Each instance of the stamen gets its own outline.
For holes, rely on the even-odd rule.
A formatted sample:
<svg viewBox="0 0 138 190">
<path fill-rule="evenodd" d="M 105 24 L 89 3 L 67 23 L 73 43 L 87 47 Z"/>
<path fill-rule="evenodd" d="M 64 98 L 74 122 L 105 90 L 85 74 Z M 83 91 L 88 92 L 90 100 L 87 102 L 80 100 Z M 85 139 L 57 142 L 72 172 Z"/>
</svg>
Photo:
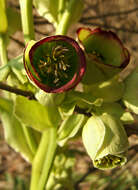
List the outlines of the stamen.
<svg viewBox="0 0 138 190">
<path fill-rule="evenodd" d="M 48 74 L 53 74 L 54 79 L 53 83 L 57 86 L 60 85 L 61 80 L 63 80 L 63 78 L 67 79 L 68 77 L 68 76 L 67 72 L 70 67 L 70 65 L 66 63 L 65 56 L 64 54 L 70 50 L 68 49 L 67 48 L 60 45 L 59 45 L 57 46 L 53 48 L 52 47 L 51 57 L 50 55 L 46 55 L 41 58 L 40 60 L 40 64 L 38 66 L 40 70 L 40 71 L 43 75 Z"/>
</svg>

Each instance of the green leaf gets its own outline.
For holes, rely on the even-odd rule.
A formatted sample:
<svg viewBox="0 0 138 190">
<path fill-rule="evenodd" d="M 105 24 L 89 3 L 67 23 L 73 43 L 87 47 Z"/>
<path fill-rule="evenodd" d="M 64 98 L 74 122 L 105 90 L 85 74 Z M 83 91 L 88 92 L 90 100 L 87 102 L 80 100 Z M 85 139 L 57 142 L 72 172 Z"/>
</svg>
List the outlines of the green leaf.
<svg viewBox="0 0 138 190">
<path fill-rule="evenodd" d="M 125 91 L 122 99 L 126 107 L 131 111 L 137 114 L 138 114 L 138 67 L 126 78 L 125 83 Z"/>
<path fill-rule="evenodd" d="M 86 120 L 85 116 L 81 114 L 74 114 L 70 116 L 63 121 L 59 129 L 58 134 L 58 138 L 59 142 L 58 142 L 60 146 L 62 146 L 66 143 L 68 139 L 72 138 L 76 135 L 79 130 L 84 124 L 84 123 Z"/>
<path fill-rule="evenodd" d="M 20 96 L 16 98 L 15 109 L 15 114 L 18 119 L 26 125 L 31 127 L 41 132 L 45 131 L 46 129 L 50 127 L 54 127 L 58 126 L 59 120 L 58 116 L 55 113 L 55 112 L 50 109 L 50 103 L 49 101 L 49 106 L 44 106 L 38 102 L 34 100 L 28 100 L 27 98 L 21 97 Z"/>
<path fill-rule="evenodd" d="M 100 106 L 102 107 L 96 107 L 96 110 L 99 115 L 106 113 L 116 117 L 121 120 L 124 124 L 132 124 L 134 121 L 134 119 L 132 115 L 130 115 L 132 114 L 128 112 L 123 109 L 119 103 L 114 102 L 112 103 L 104 103 Z"/>
<path fill-rule="evenodd" d="M 27 144 L 26 139 L 24 135 L 23 127 L 19 121 L 16 118 L 13 114 L 13 103 L 10 101 L 1 97 L 0 98 L 0 108 L 1 118 L 3 125 L 5 134 L 5 138 L 8 144 L 18 152 L 20 152 L 27 160 L 32 161 L 33 157 L 33 155 L 29 148 Z"/>
</svg>

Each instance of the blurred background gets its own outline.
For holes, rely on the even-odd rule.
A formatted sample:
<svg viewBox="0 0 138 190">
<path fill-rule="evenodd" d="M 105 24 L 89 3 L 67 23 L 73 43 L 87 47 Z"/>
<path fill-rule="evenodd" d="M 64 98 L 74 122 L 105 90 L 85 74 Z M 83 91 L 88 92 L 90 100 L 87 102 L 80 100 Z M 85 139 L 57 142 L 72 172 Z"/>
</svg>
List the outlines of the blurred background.
<svg viewBox="0 0 138 190">
<path fill-rule="evenodd" d="M 138 190 L 138 128 L 137 115 L 136 118 L 136 122 L 135 126 L 131 126 L 129 133 L 128 131 L 129 136 L 130 148 L 128 154 L 128 162 L 124 167 L 106 171 L 101 171 L 93 168 L 92 164 L 90 159 L 85 152 L 81 139 L 69 143 L 70 150 L 75 151 L 74 167 L 70 170 L 77 176 L 74 183 L 74 190 Z M 82 26 L 94 28 L 96 27 L 100 27 L 114 31 L 118 35 L 130 52 L 132 62 L 136 64 L 138 63 L 138 0 L 85 0 L 85 8 L 82 17 L 79 22 L 75 25 L 73 25 L 69 32 L 69 36 L 76 37 L 76 29 Z M 28 190 L 29 184 L 31 167 L 21 156 L 8 146 L 4 139 L 4 133 L 1 122 L 0 124 L 0 190 Z M 48 21 L 43 18 L 39 16 L 35 9 L 33 9 L 35 29 L 36 39 L 39 39 L 48 35 L 54 34 L 55 29 L 53 27 Z M 8 57 L 12 58 L 20 54 L 23 50 L 24 46 L 23 35 L 21 31 L 17 31 L 15 34 L 10 36 L 11 40 L 8 47 Z M 18 12 L 20 9 L 18 0 L 8 0 L 8 6 L 15 8 Z M 67 188 L 62 190 L 68 190 Z"/>
</svg>

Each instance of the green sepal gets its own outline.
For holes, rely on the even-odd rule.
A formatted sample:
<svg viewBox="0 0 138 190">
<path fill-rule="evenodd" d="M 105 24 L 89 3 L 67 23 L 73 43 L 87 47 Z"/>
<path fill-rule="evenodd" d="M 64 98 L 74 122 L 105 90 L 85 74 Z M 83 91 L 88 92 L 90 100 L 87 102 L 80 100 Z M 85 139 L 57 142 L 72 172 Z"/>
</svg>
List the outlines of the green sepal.
<svg viewBox="0 0 138 190">
<path fill-rule="evenodd" d="M 102 98 L 104 102 L 110 103 L 108 102 L 114 102 L 121 99 L 123 95 L 125 86 L 124 85 L 124 84 L 121 80 L 120 82 L 118 76 L 116 76 L 112 78 L 103 82 L 100 82 L 93 85 L 84 85 L 84 91 L 91 94 L 93 96 L 98 98 Z"/>
<path fill-rule="evenodd" d="M 134 119 L 131 113 L 126 111 L 123 108 L 119 103 L 114 102 L 112 103 L 104 103 L 100 106 L 102 107 L 96 107 L 95 110 L 96 108 L 96 113 L 100 115 L 104 114 L 105 113 L 106 113 L 118 118 L 119 119 L 124 123 L 122 124 L 130 124 L 134 123 Z"/>
<path fill-rule="evenodd" d="M 95 61 L 91 59 L 87 56 L 87 64 L 86 71 L 83 78 L 81 82 L 84 84 L 89 85 L 96 84 L 94 83 L 105 81 L 107 78 L 104 72 L 99 68 L 98 67 L 96 64 L 96 61 Z"/>
<path fill-rule="evenodd" d="M 89 118 L 86 124 L 83 129 L 82 136 L 84 145 L 89 155 L 93 161 L 94 167 L 96 167 L 100 169 L 109 169 L 117 167 L 125 164 L 127 159 L 125 154 L 128 149 L 128 141 L 126 133 L 120 120 L 106 113 L 101 116 L 93 116 Z"/>
<path fill-rule="evenodd" d="M 57 24 L 58 18 L 58 12 L 59 0 L 33 0 L 34 5 L 40 15 L 47 19 L 47 20 L 55 25 Z"/>
<path fill-rule="evenodd" d="M 45 18 L 50 22 L 54 24 L 55 28 L 58 24 L 58 23 L 63 22 L 61 21 L 65 19 L 62 17 L 66 17 L 66 14 L 70 14 L 71 15 L 70 20 L 71 21 L 67 23 L 70 25 L 76 22 L 80 19 L 83 10 L 84 4 L 85 3 L 81 0 L 75 1 L 74 2 L 71 0 L 65 0 L 61 2 L 64 4 L 60 5 L 60 0 L 34 0 L 34 5 L 37 10 L 38 10 L 39 14 Z M 77 9 L 74 11 L 74 8 L 71 7 L 72 2 L 75 5 L 73 6 Z"/>
<path fill-rule="evenodd" d="M 126 107 L 132 112 L 136 114 L 138 114 L 138 67 L 136 67 L 136 69 L 128 76 L 124 82 L 125 84 L 125 89 L 124 94 L 122 99 Z"/>
<path fill-rule="evenodd" d="M 83 45 L 85 49 L 86 53 L 90 54 L 94 54 L 95 52 L 100 55 L 99 57 L 97 55 L 96 57 L 100 60 L 106 65 L 117 67 L 121 66 L 122 62 L 123 62 L 125 57 L 124 52 L 124 48 L 123 50 L 122 45 L 115 36 L 111 34 L 111 36 L 110 37 L 110 33 L 104 34 L 103 31 L 99 30 L 101 31 L 93 33 L 83 40 Z"/>
<path fill-rule="evenodd" d="M 21 153 L 25 159 L 31 162 L 32 162 L 33 156 L 33 154 L 29 148 L 28 144 L 27 143 L 25 135 L 24 136 L 23 126 L 16 118 L 13 113 L 13 102 L 7 99 L 0 97 L 0 108 L 1 118 L 3 125 L 5 134 L 5 138 L 8 144 L 16 151 Z"/>
<path fill-rule="evenodd" d="M 58 144 L 61 146 L 63 146 L 69 139 L 74 137 L 82 126 L 83 126 L 86 121 L 86 119 L 84 115 L 80 114 L 74 114 L 70 116 L 63 121 L 58 131 Z"/>
</svg>

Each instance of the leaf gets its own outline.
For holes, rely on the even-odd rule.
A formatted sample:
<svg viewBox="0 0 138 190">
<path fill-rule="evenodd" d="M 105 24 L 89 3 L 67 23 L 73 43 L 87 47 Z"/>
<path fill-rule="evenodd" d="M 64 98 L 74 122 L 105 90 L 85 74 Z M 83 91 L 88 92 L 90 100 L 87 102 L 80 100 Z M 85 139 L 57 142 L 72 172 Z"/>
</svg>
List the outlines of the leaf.
<svg viewBox="0 0 138 190">
<path fill-rule="evenodd" d="M 8 144 L 18 152 L 20 152 L 27 160 L 32 161 L 33 157 L 33 156 L 26 142 L 25 135 L 24 137 L 23 127 L 19 121 L 16 118 L 13 114 L 13 103 L 10 101 L 1 97 L 0 98 L 0 107 L 1 119 L 3 124 L 5 136 L 5 138 Z"/>
<path fill-rule="evenodd" d="M 138 67 L 126 78 L 125 83 L 125 91 L 122 99 L 125 105 L 128 109 L 136 114 L 138 114 Z"/>
<path fill-rule="evenodd" d="M 48 106 L 46 107 L 42 105 L 38 102 L 34 100 L 29 100 L 26 98 L 20 96 L 16 98 L 15 107 L 15 114 L 18 119 L 26 125 L 31 127 L 41 132 L 45 131 L 48 128 L 52 127 L 56 127 L 57 126 L 59 121 L 57 117 L 57 114 L 56 116 L 53 110 L 52 112 Z M 50 104 L 49 105 L 50 107 Z"/>
<path fill-rule="evenodd" d="M 69 139 L 74 137 L 82 126 L 86 120 L 85 116 L 81 114 L 74 114 L 70 116 L 63 121 L 59 129 L 58 134 L 58 138 L 59 142 L 58 142 L 60 146 L 63 146 L 67 141 Z"/>
</svg>

